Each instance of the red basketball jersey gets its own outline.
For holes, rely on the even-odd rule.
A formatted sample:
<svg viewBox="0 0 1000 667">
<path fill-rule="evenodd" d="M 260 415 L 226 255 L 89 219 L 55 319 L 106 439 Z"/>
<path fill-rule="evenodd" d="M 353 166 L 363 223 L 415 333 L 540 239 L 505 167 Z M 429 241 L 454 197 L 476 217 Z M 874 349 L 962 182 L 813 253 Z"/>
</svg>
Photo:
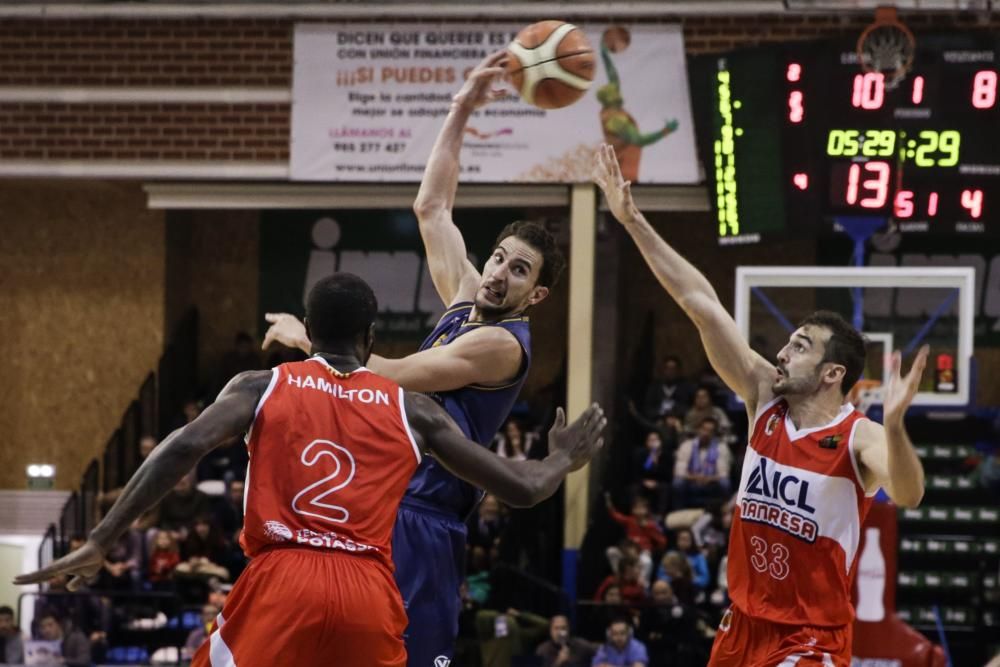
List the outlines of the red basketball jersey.
<svg viewBox="0 0 1000 667">
<path fill-rule="evenodd" d="M 788 404 L 780 397 L 759 408 L 745 456 L 730 537 L 727 574 L 731 600 L 740 611 L 752 617 L 793 625 L 834 626 L 850 624 L 854 616 L 850 596 L 861 526 L 872 502 L 864 492 L 854 451 L 854 436 L 857 424 L 865 416 L 846 403 L 837 417 L 826 426 L 797 430 L 787 415 Z"/>
<path fill-rule="evenodd" d="M 255 418 L 246 438 L 250 458 L 244 503 L 245 520 L 240 542 L 248 558 L 273 545 L 300 545 L 311 548 L 337 550 L 374 556 L 391 568 L 391 534 L 397 509 L 409 481 L 421 457 L 406 420 L 402 389 L 391 381 L 362 368 L 346 375 L 338 372 L 319 356 L 306 361 L 284 364 L 274 369 L 271 381 L 257 406 Z"/>
</svg>

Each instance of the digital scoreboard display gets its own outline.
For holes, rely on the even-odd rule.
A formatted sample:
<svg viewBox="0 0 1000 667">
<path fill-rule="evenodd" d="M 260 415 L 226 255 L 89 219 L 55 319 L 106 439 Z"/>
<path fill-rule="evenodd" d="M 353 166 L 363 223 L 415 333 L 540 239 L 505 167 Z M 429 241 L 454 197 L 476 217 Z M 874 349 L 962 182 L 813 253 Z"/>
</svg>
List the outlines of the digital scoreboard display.
<svg viewBox="0 0 1000 667">
<path fill-rule="evenodd" d="M 1000 36 L 971 34 L 919 36 L 913 65 L 906 77 L 894 87 L 888 74 L 861 71 L 853 41 L 804 43 L 728 54 L 695 64 L 693 74 L 708 80 L 701 111 L 713 120 L 701 133 L 708 185 L 722 243 L 752 240 L 777 227 L 773 216 L 780 216 L 784 233 L 830 230 L 839 217 L 873 217 L 894 220 L 905 234 L 1000 234 Z M 774 152 L 779 159 L 761 156 L 761 150 Z"/>
</svg>

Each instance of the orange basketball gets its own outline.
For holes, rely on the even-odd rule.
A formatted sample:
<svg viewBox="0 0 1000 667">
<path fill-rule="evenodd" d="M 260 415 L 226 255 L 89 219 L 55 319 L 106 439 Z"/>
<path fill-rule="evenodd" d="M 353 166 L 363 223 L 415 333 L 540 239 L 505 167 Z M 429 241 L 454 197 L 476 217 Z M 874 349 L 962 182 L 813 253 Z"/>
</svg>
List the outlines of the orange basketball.
<svg viewBox="0 0 1000 667">
<path fill-rule="evenodd" d="M 595 74 L 596 62 L 594 51 L 582 30 L 571 24 L 556 20 L 548 20 L 533 24 L 521 30 L 508 48 L 509 56 L 506 66 L 512 83 L 526 102 L 543 109 L 552 109 L 565 107 L 580 99 L 592 83 Z"/>
</svg>

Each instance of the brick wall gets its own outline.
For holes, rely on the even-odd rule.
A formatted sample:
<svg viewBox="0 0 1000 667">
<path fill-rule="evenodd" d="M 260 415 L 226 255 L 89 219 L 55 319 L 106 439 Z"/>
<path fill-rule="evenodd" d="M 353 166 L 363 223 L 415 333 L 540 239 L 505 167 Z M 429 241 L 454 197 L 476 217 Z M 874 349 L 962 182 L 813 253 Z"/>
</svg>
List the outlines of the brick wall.
<svg viewBox="0 0 1000 667">
<path fill-rule="evenodd" d="M 204 19 L 162 20 L 87 19 L 83 20 L 6 20 L 0 23 L 0 86 L 38 87 L 45 86 L 140 87 L 258 87 L 286 89 L 291 87 L 293 22 L 289 20 L 226 20 Z M 169 103 L 45 103 L 0 101 L 0 159 L 67 160 L 92 159 L 275 162 L 288 160 L 290 105 L 253 103 L 215 104 Z M 866 14 L 794 16 L 676 17 L 684 26 L 687 47 L 690 53 L 716 52 L 755 44 L 858 34 L 870 20 Z M 915 30 L 999 30 L 1000 15 L 986 21 L 969 14 L 914 14 L 903 18 Z"/>
</svg>

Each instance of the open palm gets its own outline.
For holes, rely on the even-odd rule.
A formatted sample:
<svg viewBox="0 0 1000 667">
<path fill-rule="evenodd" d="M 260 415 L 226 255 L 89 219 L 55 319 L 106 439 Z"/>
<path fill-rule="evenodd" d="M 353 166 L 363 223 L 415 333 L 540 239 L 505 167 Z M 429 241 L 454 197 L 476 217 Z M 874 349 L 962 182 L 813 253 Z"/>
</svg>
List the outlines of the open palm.
<svg viewBox="0 0 1000 667">
<path fill-rule="evenodd" d="M 603 144 L 597 151 L 593 176 L 594 182 L 600 187 L 603 192 L 610 211 L 618 221 L 624 224 L 629 224 L 638 220 L 641 215 L 633 200 L 630 189 L 631 183 L 623 178 L 614 149 L 610 144 Z"/>
<path fill-rule="evenodd" d="M 924 344 L 919 351 L 909 371 L 905 376 L 901 376 L 901 354 L 898 350 L 893 353 L 891 362 L 890 371 L 883 398 L 883 408 L 886 421 L 893 419 L 901 419 L 918 390 L 929 352 L 929 346 Z"/>
</svg>

